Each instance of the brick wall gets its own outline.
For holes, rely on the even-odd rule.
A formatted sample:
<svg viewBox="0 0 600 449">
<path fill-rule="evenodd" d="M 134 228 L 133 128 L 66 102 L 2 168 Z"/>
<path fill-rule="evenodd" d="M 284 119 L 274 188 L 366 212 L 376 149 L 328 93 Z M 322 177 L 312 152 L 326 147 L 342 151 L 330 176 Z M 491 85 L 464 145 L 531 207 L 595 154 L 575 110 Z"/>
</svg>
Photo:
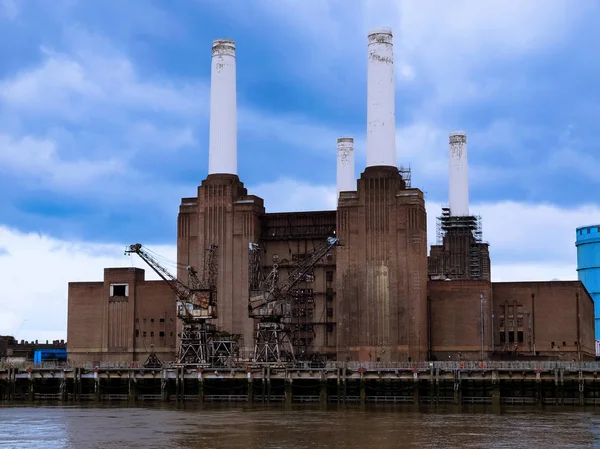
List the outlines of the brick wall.
<svg viewBox="0 0 600 449">
<path fill-rule="evenodd" d="M 105 268 L 104 282 L 79 282 L 69 283 L 68 292 L 68 314 L 67 335 L 69 358 L 74 361 L 133 361 L 144 362 L 153 349 L 162 361 L 175 360 L 175 295 L 164 281 L 145 281 L 144 270 L 133 268 Z"/>
<path fill-rule="evenodd" d="M 459 280 L 445 281 L 437 280 L 428 282 L 430 341 L 431 356 L 433 360 L 481 360 L 483 350 L 483 358 L 487 360 L 491 347 L 492 332 L 491 323 L 491 283 L 487 281 L 477 281 Z"/>
<path fill-rule="evenodd" d="M 496 355 L 504 357 L 515 356 L 533 356 L 564 360 L 585 360 L 595 357 L 594 336 L 593 302 L 580 281 L 552 281 L 550 282 L 511 282 L 493 283 L 493 295 L 495 318 L 494 333 Z"/>
</svg>

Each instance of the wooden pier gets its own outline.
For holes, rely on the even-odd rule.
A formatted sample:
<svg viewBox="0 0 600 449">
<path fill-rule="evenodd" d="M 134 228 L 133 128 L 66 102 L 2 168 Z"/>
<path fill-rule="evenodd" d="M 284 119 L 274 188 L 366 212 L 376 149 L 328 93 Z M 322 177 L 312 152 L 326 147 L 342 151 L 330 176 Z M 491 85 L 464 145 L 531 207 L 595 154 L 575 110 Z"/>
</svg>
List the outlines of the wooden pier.
<svg viewBox="0 0 600 449">
<path fill-rule="evenodd" d="M 134 403 L 148 401 L 254 402 L 269 403 L 314 403 L 365 404 L 369 403 L 446 404 L 495 404 L 568 405 L 591 406 L 600 405 L 600 362 L 465 362 L 381 363 L 354 363 L 330 362 L 325 367 L 315 368 L 308 366 L 258 366 L 246 365 L 233 368 L 195 368 L 176 366 L 165 366 L 161 368 L 143 368 L 134 363 L 125 364 L 37 365 L 24 365 L 20 366 L 0 365 L 0 397 L 3 403 L 45 401 L 126 401 Z"/>
</svg>

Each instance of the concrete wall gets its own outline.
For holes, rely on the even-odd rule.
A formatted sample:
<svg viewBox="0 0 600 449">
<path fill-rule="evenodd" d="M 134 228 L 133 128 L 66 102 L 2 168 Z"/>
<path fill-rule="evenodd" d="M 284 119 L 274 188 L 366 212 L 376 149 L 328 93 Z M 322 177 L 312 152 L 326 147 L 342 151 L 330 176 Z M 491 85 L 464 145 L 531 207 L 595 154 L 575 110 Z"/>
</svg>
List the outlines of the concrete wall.
<svg viewBox="0 0 600 449">
<path fill-rule="evenodd" d="M 135 361 L 144 362 L 153 349 L 162 361 L 175 360 L 175 295 L 164 281 L 145 281 L 144 270 L 133 268 L 107 268 L 104 272 L 104 282 L 78 282 L 68 283 L 68 314 L 67 335 L 69 359 L 75 361 Z M 110 296 L 113 285 L 127 286 L 126 296 L 118 295 Z"/>
<path fill-rule="evenodd" d="M 430 346 L 432 360 L 486 360 L 491 350 L 492 330 L 491 323 L 492 301 L 490 281 L 475 281 L 461 280 L 443 281 L 429 281 L 427 286 L 429 306 Z"/>
<path fill-rule="evenodd" d="M 549 282 L 513 282 L 493 283 L 493 299 L 495 319 L 494 328 L 495 355 L 502 357 L 525 356 L 547 357 L 562 360 L 587 360 L 595 357 L 593 308 L 593 301 L 580 281 L 553 281 Z"/>
</svg>

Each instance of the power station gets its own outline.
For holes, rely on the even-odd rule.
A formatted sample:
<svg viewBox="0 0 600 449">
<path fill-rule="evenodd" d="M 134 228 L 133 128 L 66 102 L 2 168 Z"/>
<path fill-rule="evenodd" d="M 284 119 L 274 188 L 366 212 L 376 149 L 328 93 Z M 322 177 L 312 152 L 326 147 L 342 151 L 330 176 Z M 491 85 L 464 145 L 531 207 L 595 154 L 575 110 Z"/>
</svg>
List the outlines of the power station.
<svg viewBox="0 0 600 449">
<path fill-rule="evenodd" d="M 337 206 L 335 210 L 281 213 L 269 213 L 263 199 L 250 193 L 238 176 L 236 81 L 236 47 L 232 40 L 214 40 L 212 48 L 209 155 L 208 174 L 194 194 L 181 200 L 177 222 L 177 272 L 172 276 L 158 264 L 149 264 L 164 280 L 146 282 L 143 270 L 132 268 L 106 268 L 103 282 L 69 283 L 68 328 L 69 357 L 72 361 L 117 362 L 158 360 L 185 364 L 233 366 L 237 363 L 357 362 L 391 362 L 509 360 L 553 360 L 578 361 L 594 359 L 594 302 L 581 281 L 492 283 L 489 245 L 484 241 L 480 217 L 472 214 L 469 205 L 467 134 L 461 131 L 449 134 L 449 205 L 439 213 L 436 244 L 428 250 L 424 192 L 413 186 L 409 170 L 397 167 L 396 141 L 393 34 L 389 28 L 376 28 L 367 37 L 367 87 L 366 165 L 355 179 L 354 138 L 347 136 L 337 139 Z M 198 346 L 206 356 L 184 359 L 181 338 L 189 338 L 190 322 L 182 319 L 178 306 L 202 316 L 202 328 L 209 332 Z M 214 278 L 210 286 L 203 284 L 208 296 L 199 295 L 190 278 L 190 271 Z M 143 247 L 133 245 L 128 252 L 139 255 Z M 206 315 L 209 305 L 219 312 Z M 595 265 L 585 262 L 579 271 Z"/>
</svg>

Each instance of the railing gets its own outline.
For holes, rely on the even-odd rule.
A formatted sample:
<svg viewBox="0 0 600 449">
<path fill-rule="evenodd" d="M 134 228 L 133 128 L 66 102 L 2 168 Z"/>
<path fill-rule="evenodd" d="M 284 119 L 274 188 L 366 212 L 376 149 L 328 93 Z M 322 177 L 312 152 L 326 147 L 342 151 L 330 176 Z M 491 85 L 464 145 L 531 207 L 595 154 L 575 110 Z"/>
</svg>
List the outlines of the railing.
<svg viewBox="0 0 600 449">
<path fill-rule="evenodd" d="M 335 370 L 362 371 L 392 371 L 396 370 L 409 371 L 428 371 L 432 370 L 449 371 L 486 371 L 490 370 L 511 371 L 548 371 L 561 370 L 574 372 L 579 371 L 600 371 L 600 361 L 586 362 L 542 361 L 458 361 L 404 362 L 344 362 L 330 361 L 320 368 L 311 366 L 307 363 L 299 362 L 294 365 L 275 367 L 271 365 L 271 369 L 287 369 L 296 370 L 309 369 L 315 371 L 322 369 L 329 371 Z M 127 370 L 132 369 L 156 371 L 161 368 L 144 368 L 142 362 L 45 362 L 37 364 L 30 362 L 22 362 L 16 363 L 0 362 L 0 370 L 16 369 L 25 370 L 29 368 L 37 370 L 71 370 L 78 368 L 88 371 L 96 369 L 105 370 Z M 211 367 L 206 369 L 222 371 L 243 370 L 252 363 L 239 362 L 236 367 Z M 164 363 L 163 369 L 173 368 L 178 364 L 174 363 Z"/>
</svg>

